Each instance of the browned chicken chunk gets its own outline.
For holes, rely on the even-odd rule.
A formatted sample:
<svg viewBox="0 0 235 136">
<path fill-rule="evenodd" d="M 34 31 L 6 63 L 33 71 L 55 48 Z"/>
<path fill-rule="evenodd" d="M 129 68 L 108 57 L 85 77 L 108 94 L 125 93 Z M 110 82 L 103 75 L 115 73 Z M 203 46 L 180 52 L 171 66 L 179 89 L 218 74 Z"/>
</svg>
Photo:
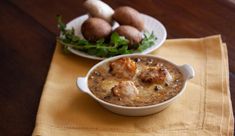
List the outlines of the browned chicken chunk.
<svg viewBox="0 0 235 136">
<path fill-rule="evenodd" d="M 147 68 L 140 73 L 139 78 L 140 78 L 142 82 L 147 83 L 152 83 L 163 84 L 163 83 L 171 81 L 172 77 L 171 76 L 167 70 L 168 69 L 165 69 L 157 67 L 149 67 Z"/>
<path fill-rule="evenodd" d="M 116 60 L 110 63 L 110 70 L 111 74 L 112 74 L 117 77 L 119 78 L 130 79 L 135 75 L 136 71 L 136 69 L 137 67 L 135 62 L 129 58 L 122 58 L 117 60 Z"/>
<path fill-rule="evenodd" d="M 123 97 L 133 98 L 137 95 L 138 95 L 139 92 L 135 85 L 132 81 L 121 81 L 119 84 L 112 88 L 112 94 L 113 92 L 114 96 Z"/>
</svg>

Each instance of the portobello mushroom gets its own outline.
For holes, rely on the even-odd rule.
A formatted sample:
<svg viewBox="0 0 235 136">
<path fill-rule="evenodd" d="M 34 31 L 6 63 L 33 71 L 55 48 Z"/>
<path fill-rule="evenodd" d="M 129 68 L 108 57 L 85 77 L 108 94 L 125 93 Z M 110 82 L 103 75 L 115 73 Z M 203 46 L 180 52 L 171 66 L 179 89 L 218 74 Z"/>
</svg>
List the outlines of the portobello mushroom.
<svg viewBox="0 0 235 136">
<path fill-rule="evenodd" d="M 116 9 L 113 15 L 114 20 L 115 20 L 121 25 L 128 25 L 132 26 L 136 28 L 140 31 L 143 31 L 144 29 L 144 22 L 142 18 L 140 13 L 136 10 L 132 8 L 127 6 L 122 6 L 124 7 L 120 7 Z"/>
<path fill-rule="evenodd" d="M 83 35 L 85 39 L 91 42 L 95 42 L 100 39 L 104 38 L 104 39 L 109 36 L 112 30 L 112 28 L 110 24 L 106 21 L 102 19 L 98 18 L 88 18 L 82 25 L 81 30 Z"/>
</svg>

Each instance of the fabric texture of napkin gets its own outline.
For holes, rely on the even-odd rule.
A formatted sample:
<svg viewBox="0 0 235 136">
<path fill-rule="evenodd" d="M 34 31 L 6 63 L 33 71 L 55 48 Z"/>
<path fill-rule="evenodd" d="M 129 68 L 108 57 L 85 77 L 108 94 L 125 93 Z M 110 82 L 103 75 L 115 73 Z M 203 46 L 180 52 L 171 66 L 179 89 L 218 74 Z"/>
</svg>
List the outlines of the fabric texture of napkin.
<svg viewBox="0 0 235 136">
<path fill-rule="evenodd" d="M 196 76 L 188 82 L 185 92 L 176 102 L 161 112 L 156 114 L 142 117 L 128 117 L 115 114 L 105 109 L 94 100 L 86 94 L 80 92 L 76 85 L 76 78 L 79 76 L 85 76 L 89 69 L 98 62 L 70 54 L 70 55 L 63 54 L 59 45 L 56 47 L 42 95 L 37 115 L 36 123 L 33 135 L 36 136 L 117 136 L 121 135 L 150 136 L 183 136 L 210 135 L 214 136 L 219 135 L 233 135 L 234 121 L 229 88 L 229 77 L 227 49 L 226 44 L 222 43 L 220 35 L 194 39 L 185 39 L 167 40 L 161 48 L 151 53 L 152 54 L 163 57 L 179 65 L 185 64 L 189 64 L 193 66 L 195 70 Z"/>
</svg>

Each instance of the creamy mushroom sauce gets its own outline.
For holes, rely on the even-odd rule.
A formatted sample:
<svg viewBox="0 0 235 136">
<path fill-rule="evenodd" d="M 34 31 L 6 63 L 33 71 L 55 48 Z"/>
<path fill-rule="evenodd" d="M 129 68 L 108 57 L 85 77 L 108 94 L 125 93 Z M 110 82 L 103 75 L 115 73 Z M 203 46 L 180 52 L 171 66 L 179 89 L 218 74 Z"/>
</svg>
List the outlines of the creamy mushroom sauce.
<svg viewBox="0 0 235 136">
<path fill-rule="evenodd" d="M 173 97 L 179 93 L 183 86 L 184 82 L 183 76 L 181 72 L 173 65 L 161 59 L 154 58 L 150 57 L 125 57 L 102 65 L 93 70 L 90 75 L 88 79 L 88 84 L 89 88 L 94 95 L 101 99 L 105 101 L 113 104 L 132 107 L 136 107 L 157 104 L 167 100 Z"/>
</svg>

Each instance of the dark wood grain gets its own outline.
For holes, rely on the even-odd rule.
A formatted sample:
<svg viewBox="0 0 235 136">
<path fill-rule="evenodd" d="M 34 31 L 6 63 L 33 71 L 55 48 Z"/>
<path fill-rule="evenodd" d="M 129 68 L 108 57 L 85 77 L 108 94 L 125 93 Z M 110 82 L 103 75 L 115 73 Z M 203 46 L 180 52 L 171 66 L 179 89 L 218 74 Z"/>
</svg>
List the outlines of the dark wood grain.
<svg viewBox="0 0 235 136">
<path fill-rule="evenodd" d="M 42 89 L 47 73 L 52 54 L 53 53 L 55 40 L 54 39 L 55 35 L 51 33 L 29 16 L 10 3 L 1 1 L 0 4 L 0 20 L 1 24 L 0 29 L 0 62 L 1 66 L 0 79 L 0 126 L 0 136 L 17 135 L 21 136 L 26 135 L 30 135 L 34 126 L 34 122 Z"/>
<path fill-rule="evenodd" d="M 10 135 L 31 135 L 34 127 L 35 119 L 43 85 L 47 74 L 54 48 L 55 39 L 58 32 L 56 26 L 55 16 L 59 14 L 63 15 L 66 22 L 87 12 L 82 7 L 83 0 L 72 0 L 68 1 L 64 0 L 39 0 L 10 0 L 8 1 L 0 1 L 0 67 L 0 86 L 0 134 L 5 136 Z M 103 0 L 115 8 L 124 5 L 129 5 L 144 13 L 152 16 L 158 19 L 166 26 L 168 33 L 168 38 L 180 38 L 201 37 L 216 34 L 221 34 L 224 42 L 226 42 L 228 46 L 230 70 L 230 84 L 233 106 L 235 103 L 235 41 L 235 2 L 226 0 L 179 0 L 175 1 L 169 0 L 108 0 Z"/>
</svg>

